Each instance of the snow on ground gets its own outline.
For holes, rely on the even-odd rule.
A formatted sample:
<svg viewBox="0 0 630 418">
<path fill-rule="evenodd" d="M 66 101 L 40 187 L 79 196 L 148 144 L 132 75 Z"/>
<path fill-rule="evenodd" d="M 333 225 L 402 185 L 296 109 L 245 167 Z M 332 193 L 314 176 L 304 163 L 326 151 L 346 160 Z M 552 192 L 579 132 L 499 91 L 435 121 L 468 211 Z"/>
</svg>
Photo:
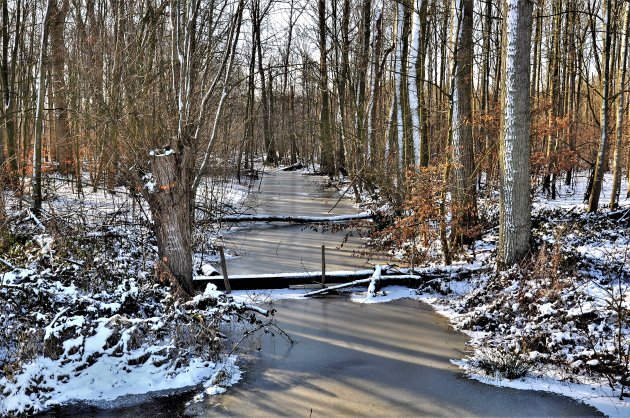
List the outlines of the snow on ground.
<svg viewBox="0 0 630 418">
<path fill-rule="evenodd" d="M 85 187 L 80 197 L 70 183 L 61 179 L 47 179 L 47 198 L 41 215 L 37 218 L 27 209 L 21 209 L 19 200 L 7 194 L 8 229 L 0 230 L 0 382 L 0 415 L 31 414 L 69 401 L 81 401 L 110 408 L 116 406 L 116 400 L 136 395 L 161 394 L 184 390 L 198 390 L 202 396 L 220 393 L 240 379 L 241 373 L 231 352 L 234 343 L 246 329 L 265 325 L 258 315 L 266 311 L 238 303 L 220 292 L 208 292 L 184 303 L 175 298 L 174 292 L 153 267 L 153 261 L 157 258 L 156 245 L 150 226 L 150 215 L 146 204 L 123 188 L 116 188 L 114 194 Z M 233 182 L 214 182 L 207 180 L 200 189 L 197 204 L 227 213 L 242 203 L 248 188 Z"/>
</svg>

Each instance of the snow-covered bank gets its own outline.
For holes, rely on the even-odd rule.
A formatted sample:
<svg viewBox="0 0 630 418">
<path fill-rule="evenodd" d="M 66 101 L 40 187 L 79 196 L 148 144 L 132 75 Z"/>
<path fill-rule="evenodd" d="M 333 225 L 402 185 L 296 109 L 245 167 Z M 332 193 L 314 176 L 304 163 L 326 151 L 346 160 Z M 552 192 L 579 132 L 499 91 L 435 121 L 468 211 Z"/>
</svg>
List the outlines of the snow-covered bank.
<svg viewBox="0 0 630 418">
<path fill-rule="evenodd" d="M 266 326 L 268 311 L 238 303 L 225 294 L 211 290 L 190 300 L 178 299 L 176 291 L 153 265 L 157 255 L 155 242 L 150 229 L 150 217 L 144 204 L 121 188 L 116 194 L 87 190 L 78 198 L 64 182 L 56 181 L 51 184 L 50 197 L 41 216 L 35 217 L 29 210 L 20 210 L 18 201 L 7 195 L 9 217 L 0 230 L 0 407 L 0 416 L 24 415 L 44 411 L 53 406 L 76 401 L 108 408 L 116 407 L 122 398 L 126 404 L 136 397 L 139 403 L 152 397 L 184 391 L 197 391 L 202 396 L 220 393 L 240 379 L 241 373 L 237 366 L 234 345 L 246 332 Z M 246 189 L 234 184 L 222 186 L 207 184 L 209 194 L 199 197 L 199 207 L 233 208 L 243 199 Z M 208 257 L 201 252 L 196 258 L 198 264 Z"/>
<path fill-rule="evenodd" d="M 235 302 L 221 292 L 211 291 L 183 303 L 173 299 L 169 288 L 149 280 L 124 279 L 115 289 L 95 293 L 61 281 L 50 271 L 36 273 L 37 269 L 0 273 L 0 297 L 3 301 L 3 331 L 0 358 L 3 367 L 0 376 L 0 415 L 41 412 L 52 406 L 71 401 L 85 401 L 96 404 L 131 395 L 161 394 L 178 389 L 205 388 L 205 393 L 217 394 L 240 379 L 240 372 L 235 363 L 237 356 L 224 354 L 223 346 L 231 347 L 232 343 L 225 343 L 228 333 L 240 334 L 253 326 L 262 326 L 257 314 L 265 311 Z M 225 327 L 226 319 L 239 324 Z"/>
</svg>

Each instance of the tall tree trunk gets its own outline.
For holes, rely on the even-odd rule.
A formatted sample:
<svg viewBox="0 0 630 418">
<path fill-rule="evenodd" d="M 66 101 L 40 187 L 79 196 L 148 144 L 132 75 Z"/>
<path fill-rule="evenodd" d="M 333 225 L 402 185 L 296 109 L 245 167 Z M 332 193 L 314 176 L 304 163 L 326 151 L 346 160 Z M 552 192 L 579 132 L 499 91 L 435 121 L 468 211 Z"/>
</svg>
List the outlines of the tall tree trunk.
<svg viewBox="0 0 630 418">
<path fill-rule="evenodd" d="M 411 26 L 412 38 L 412 44 L 410 49 L 409 60 L 408 93 L 412 122 L 413 156 L 415 165 L 426 166 L 428 162 L 426 154 L 426 127 L 425 122 L 426 116 L 423 111 L 424 103 L 424 54 L 426 19 L 426 0 L 415 0 L 412 9 L 412 22 Z"/>
<path fill-rule="evenodd" d="M 553 0 L 553 7 L 552 44 L 550 50 L 550 64 L 549 75 L 551 107 L 548 114 L 549 134 L 547 137 L 547 143 L 546 156 L 548 161 L 547 168 L 543 182 L 543 189 L 552 199 L 556 198 L 557 153 L 559 138 L 559 133 L 557 128 L 558 120 L 561 116 L 560 77 L 560 50 L 561 12 L 561 0 Z"/>
<path fill-rule="evenodd" d="M 367 156 L 368 162 L 372 165 L 380 159 L 380 152 L 376 139 L 377 119 L 378 111 L 380 107 L 381 83 L 383 67 L 380 63 L 382 56 L 382 11 L 377 11 L 374 21 L 373 40 L 373 51 L 370 87 L 370 97 L 368 105 L 367 138 Z"/>
<path fill-rule="evenodd" d="M 624 2 L 625 11 L 624 15 L 623 32 L 623 39 L 621 49 L 621 64 L 618 73 L 618 90 L 616 122 L 616 137 L 613 160 L 613 178 L 612 191 L 610 199 L 609 207 L 613 208 L 617 207 L 620 193 L 622 169 L 621 159 L 623 128 L 623 117 L 625 106 L 626 73 L 627 67 L 628 41 L 630 29 L 630 7 Z"/>
<path fill-rule="evenodd" d="M 9 182 L 12 187 L 17 187 L 18 167 L 18 155 L 17 136 L 15 114 L 18 93 L 15 91 L 16 71 L 16 66 L 18 62 L 18 49 L 21 43 L 22 29 L 22 0 L 16 2 L 15 24 L 14 37 L 14 44 L 11 52 L 9 52 L 10 36 L 10 20 L 8 6 L 8 0 L 2 0 L 2 66 L 0 70 L 0 83 L 3 93 L 3 101 L 2 112 L 7 149 L 6 151 L 9 164 Z"/>
<path fill-rule="evenodd" d="M 408 26 L 406 23 L 407 19 L 406 3 L 400 2 L 395 4 L 396 10 L 396 52 L 394 60 L 395 101 L 396 109 L 395 115 L 397 146 L 398 176 L 401 180 L 405 165 L 405 152 L 407 141 L 407 117 L 409 114 L 408 110 L 407 89 L 407 80 L 406 58 L 408 47 L 407 35 L 406 30 Z"/>
<path fill-rule="evenodd" d="M 501 123 L 500 154 L 500 194 L 499 239 L 497 261 L 499 268 L 506 268 L 523 259 L 528 253 L 531 228 L 530 164 L 530 111 L 529 78 L 533 4 L 531 0 L 507 0 L 507 12 L 504 27 L 504 36 L 506 47 L 502 94 L 503 108 Z"/>
<path fill-rule="evenodd" d="M 289 141 L 290 164 L 296 164 L 293 146 L 293 129 L 290 129 L 287 125 L 287 115 L 289 107 L 289 101 L 287 96 L 289 69 L 289 61 L 292 48 L 293 32 L 295 21 L 294 15 L 295 13 L 295 0 L 290 0 L 289 9 L 290 7 L 286 48 L 284 52 L 283 63 L 282 99 L 281 106 L 281 130 L 284 147 L 286 147 Z M 295 119 L 291 118 L 292 122 Z"/>
<path fill-rule="evenodd" d="M 578 64 L 576 50 L 578 47 L 575 42 L 576 38 L 575 32 L 577 27 L 576 25 L 577 13 L 575 1 L 571 0 L 569 8 L 573 9 L 570 13 L 570 30 L 568 44 L 568 51 L 569 91 L 567 100 L 568 104 L 567 109 L 570 119 L 567 129 L 569 148 L 573 155 L 576 151 L 576 145 L 575 130 L 577 122 L 577 115 L 580 107 L 576 105 L 579 95 L 579 85 L 576 87 L 576 80 L 578 76 Z M 571 185 L 573 174 L 573 168 L 569 167 L 566 173 L 565 180 L 565 185 Z"/>
<path fill-rule="evenodd" d="M 56 154 L 60 172 L 66 174 L 73 172 L 73 156 L 72 145 L 69 143 L 70 139 L 70 127 L 68 117 L 66 94 L 66 85 L 64 77 L 65 73 L 65 61 L 66 51 L 64 37 L 65 20 L 69 7 L 69 0 L 61 0 L 61 5 L 57 0 L 52 2 L 50 28 L 52 88 L 53 92 L 55 113 Z"/>
<path fill-rule="evenodd" d="M 471 243 L 476 237 L 475 228 L 477 224 L 476 187 L 474 171 L 472 124 L 472 80 L 473 46 L 472 38 L 473 28 L 473 0 L 454 0 L 455 5 L 453 18 L 454 60 L 452 95 L 452 153 L 455 200 L 457 204 L 457 224 L 460 229 L 458 240 L 461 243 Z"/>
<path fill-rule="evenodd" d="M 367 142 L 368 137 L 366 119 L 366 96 L 368 77 L 368 69 L 370 62 L 370 58 L 369 54 L 371 33 L 372 17 L 371 9 L 372 5 L 372 0 L 363 0 L 361 7 L 361 27 L 360 40 L 361 42 L 357 66 L 357 82 L 356 125 L 357 143 L 355 159 L 358 163 L 364 163 L 365 159 L 358 157 L 363 155 L 363 151 L 370 147 Z M 373 60 L 378 59 L 373 56 Z"/>
<path fill-rule="evenodd" d="M 319 47 L 320 56 L 319 77 L 319 86 L 321 98 L 320 119 L 320 139 L 321 155 L 320 168 L 322 173 L 331 176 L 335 175 L 334 152 L 334 146 L 331 128 L 330 115 L 330 101 L 328 83 L 327 50 L 326 31 L 327 27 L 326 22 L 326 0 L 318 0 Z"/>
<path fill-rule="evenodd" d="M 486 0 L 485 14 L 483 30 L 483 42 L 482 51 L 483 57 L 480 86 L 481 90 L 481 115 L 488 115 L 489 111 L 490 65 L 490 46 L 492 30 L 492 0 Z M 490 174 L 490 156 L 492 148 L 491 140 L 491 136 L 488 129 L 482 125 L 481 130 L 484 150 L 482 154 L 483 161 L 479 162 L 480 170 L 479 174 L 481 178 L 481 173 L 485 168 L 486 174 L 486 183 L 488 182 Z"/>
<path fill-rule="evenodd" d="M 41 210 L 42 204 L 42 138 L 43 126 L 44 98 L 46 90 L 45 81 L 45 76 L 47 68 L 47 52 L 50 20 L 50 16 L 53 0 L 48 0 L 44 14 L 42 25 L 42 30 L 40 48 L 40 53 L 38 63 L 37 94 L 35 117 L 33 164 L 33 172 L 32 177 L 33 183 L 32 187 L 33 209 L 37 213 Z"/>
<path fill-rule="evenodd" d="M 255 33 L 256 41 L 256 48 L 258 56 L 258 68 L 261 85 L 261 98 L 263 126 L 263 136 L 266 154 L 266 162 L 270 164 L 277 164 L 276 157 L 276 152 L 275 145 L 272 138 L 272 134 L 270 124 L 270 104 L 269 93 L 266 82 L 266 76 L 262 58 L 263 56 L 262 52 L 261 29 L 262 21 L 268 10 L 267 6 L 264 11 L 261 8 L 260 0 L 256 0 L 253 5 L 253 29 Z"/>
<path fill-rule="evenodd" d="M 347 96 L 347 86 L 350 80 L 349 54 L 350 50 L 349 25 L 350 19 L 350 0 L 343 0 L 343 11 L 341 27 L 341 63 L 337 57 L 337 64 L 339 67 L 337 71 L 338 102 L 339 124 L 339 133 L 336 151 L 336 171 L 340 172 L 344 174 L 348 174 L 346 157 L 347 137 L 347 108 L 346 103 L 350 102 Z"/>
<path fill-rule="evenodd" d="M 608 115 L 609 109 L 610 69 L 611 26 L 611 10 L 612 4 L 611 0 L 606 0 L 605 20 L 604 45 L 602 61 L 603 71 L 603 88 L 601 112 L 600 120 L 601 136 L 595 169 L 593 175 L 593 181 L 588 204 L 587 211 L 592 213 L 597 211 L 600 197 L 606 162 L 608 147 L 608 139 L 609 119 Z"/>
</svg>

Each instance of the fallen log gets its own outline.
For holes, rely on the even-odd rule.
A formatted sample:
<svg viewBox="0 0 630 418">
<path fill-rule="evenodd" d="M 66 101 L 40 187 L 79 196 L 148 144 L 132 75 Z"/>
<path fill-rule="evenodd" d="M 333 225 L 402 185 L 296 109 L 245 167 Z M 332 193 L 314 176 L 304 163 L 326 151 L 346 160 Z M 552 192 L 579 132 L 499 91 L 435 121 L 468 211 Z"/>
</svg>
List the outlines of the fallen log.
<svg viewBox="0 0 630 418">
<path fill-rule="evenodd" d="M 332 216 L 289 216 L 266 214 L 250 214 L 228 215 L 214 221 L 231 222 L 229 223 L 244 222 L 280 222 L 304 224 L 307 223 L 340 222 L 345 222 L 357 220 L 370 220 L 374 218 L 374 213 L 370 212 L 363 212 L 356 214 L 348 214 Z"/>
<path fill-rule="evenodd" d="M 464 278 L 476 273 L 481 273 L 492 269 L 486 266 L 474 267 L 455 267 L 451 266 L 445 267 L 430 267 L 419 269 L 401 269 L 399 272 L 404 274 L 395 274 L 396 271 L 387 267 L 384 269 L 377 265 L 371 277 L 324 288 L 303 294 L 304 297 L 320 296 L 325 295 L 331 291 L 360 286 L 368 285 L 368 297 L 374 297 L 384 281 L 415 282 L 421 280 L 424 282 L 434 280 L 440 278 Z"/>
<path fill-rule="evenodd" d="M 317 270 L 312 272 L 295 272 L 264 274 L 252 274 L 230 275 L 231 290 L 286 288 L 293 285 L 321 283 L 322 272 Z M 389 266 L 381 266 L 381 272 L 380 279 L 377 284 L 389 281 L 406 282 L 410 284 L 419 280 L 427 281 L 433 279 L 453 277 L 463 278 L 491 270 L 489 266 L 452 266 L 430 267 L 415 269 L 394 269 Z M 326 271 L 326 282 L 340 284 L 341 288 L 368 284 L 374 274 L 374 269 L 365 269 L 350 271 Z M 223 275 L 201 275 L 193 277 L 193 286 L 197 288 L 203 288 L 209 283 L 213 283 L 219 289 L 224 289 Z M 335 290 L 338 286 L 332 286 L 321 290 L 325 293 L 330 290 Z"/>
<path fill-rule="evenodd" d="M 305 166 L 303 163 L 299 162 L 296 163 L 285 167 L 280 168 L 279 171 L 283 171 L 287 172 L 299 170 L 300 170 L 306 167 Z"/>
</svg>

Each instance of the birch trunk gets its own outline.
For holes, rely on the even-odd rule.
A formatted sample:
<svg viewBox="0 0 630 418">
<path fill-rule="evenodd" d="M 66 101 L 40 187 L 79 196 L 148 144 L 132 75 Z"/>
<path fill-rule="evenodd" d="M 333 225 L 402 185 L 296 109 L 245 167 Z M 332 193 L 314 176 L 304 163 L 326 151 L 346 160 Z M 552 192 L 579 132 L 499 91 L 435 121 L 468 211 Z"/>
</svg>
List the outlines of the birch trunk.
<svg viewBox="0 0 630 418">
<path fill-rule="evenodd" d="M 528 252 L 531 229 L 530 164 L 530 112 L 529 77 L 533 3 L 529 0 L 507 0 L 507 11 L 504 35 L 506 47 L 502 94 L 503 108 L 501 123 L 500 154 L 500 197 L 499 238 L 497 262 L 499 268 L 506 268 L 523 259 Z"/>
<path fill-rule="evenodd" d="M 403 41 L 402 43 L 404 23 L 405 7 L 403 2 L 397 3 L 396 18 L 396 51 L 394 61 L 395 104 L 396 111 L 395 114 L 397 153 L 397 164 L 399 177 L 401 176 L 404 165 L 404 142 L 403 119 L 403 100 L 402 96 L 403 82 Z"/>
<path fill-rule="evenodd" d="M 412 13 L 412 25 L 411 23 L 412 41 L 409 56 L 408 84 L 409 100 L 412 122 L 412 130 L 413 156 L 415 165 L 421 165 L 421 111 L 419 101 L 419 91 L 423 86 L 418 69 L 420 65 L 420 46 L 423 41 L 421 38 L 421 32 L 420 11 L 424 0 L 417 0 L 420 4 L 414 7 Z"/>
</svg>

